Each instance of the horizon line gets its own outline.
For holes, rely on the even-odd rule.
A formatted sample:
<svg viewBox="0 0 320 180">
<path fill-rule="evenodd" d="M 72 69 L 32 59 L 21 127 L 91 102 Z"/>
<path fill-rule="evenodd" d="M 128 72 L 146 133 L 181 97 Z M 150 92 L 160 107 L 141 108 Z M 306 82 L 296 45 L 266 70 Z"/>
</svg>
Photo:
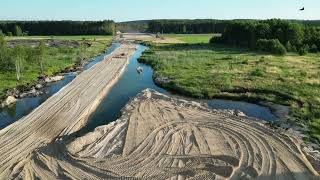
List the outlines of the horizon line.
<svg viewBox="0 0 320 180">
<path fill-rule="evenodd" d="M 33 21 L 77 21 L 82 22 L 91 21 L 95 22 L 96 21 L 113 21 L 116 23 L 136 22 L 141 21 L 163 20 L 219 20 L 223 21 L 240 20 L 268 20 L 273 19 L 288 20 L 307 21 L 320 21 L 320 19 L 300 19 L 276 18 L 235 18 L 222 18 L 220 19 L 208 18 L 169 18 L 161 18 L 157 19 L 146 19 L 140 20 L 142 19 L 134 20 L 116 21 L 112 19 L 108 19 L 90 20 L 80 20 L 62 19 L 58 20 L 52 19 L 53 20 L 37 19 L 24 20 L 12 19 L 0 19 L 0 21 L 12 21 L 21 22 L 26 21 L 24 22 Z"/>
</svg>

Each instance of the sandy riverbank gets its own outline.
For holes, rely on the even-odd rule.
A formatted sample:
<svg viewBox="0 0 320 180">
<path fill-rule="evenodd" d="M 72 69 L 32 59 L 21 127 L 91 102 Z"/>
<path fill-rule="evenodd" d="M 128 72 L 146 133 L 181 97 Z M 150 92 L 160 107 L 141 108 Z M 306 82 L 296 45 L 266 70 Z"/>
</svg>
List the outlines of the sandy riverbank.
<svg viewBox="0 0 320 180">
<path fill-rule="evenodd" d="M 217 179 L 230 178 L 234 179 L 247 178 L 282 179 L 313 179 L 317 173 L 301 151 L 300 146 L 301 141 L 292 134 L 282 131 L 276 131 L 253 119 L 234 116 L 204 107 L 197 103 L 189 101 L 174 99 L 151 90 L 146 90 L 124 107 L 122 117 L 115 122 L 105 126 L 97 127 L 95 131 L 71 141 L 67 136 L 60 140 L 42 146 L 31 152 L 13 166 L 11 177 L 54 179 L 58 178 L 87 179 L 137 178 L 152 179 Z"/>
<path fill-rule="evenodd" d="M 35 151 L 40 148 L 48 146 L 51 142 L 80 130 L 87 122 L 88 117 L 96 108 L 100 102 L 124 71 L 129 59 L 136 50 L 136 44 L 123 44 L 104 60 L 97 64 L 92 68 L 82 73 L 74 79 L 71 83 L 66 86 L 27 116 L 13 124 L 0 131 L 0 179 L 8 179 L 17 177 L 28 162 L 29 156 Z"/>
</svg>

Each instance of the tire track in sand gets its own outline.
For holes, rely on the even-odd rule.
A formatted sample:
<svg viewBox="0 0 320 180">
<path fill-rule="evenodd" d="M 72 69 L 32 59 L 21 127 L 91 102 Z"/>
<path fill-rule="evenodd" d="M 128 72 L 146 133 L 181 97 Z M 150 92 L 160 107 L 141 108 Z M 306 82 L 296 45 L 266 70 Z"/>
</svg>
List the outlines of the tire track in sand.
<svg viewBox="0 0 320 180">
<path fill-rule="evenodd" d="M 151 90 L 146 90 L 134 99 L 124 108 L 122 117 L 115 122 L 108 125 L 99 127 L 93 132 L 69 142 L 59 141 L 53 142 L 36 150 L 29 155 L 24 165 L 19 169 L 17 177 L 27 177 L 53 179 L 58 178 L 85 179 L 116 179 L 120 178 L 137 179 L 236 179 L 244 178 L 275 179 L 317 179 L 317 173 L 301 152 L 299 142 L 294 135 L 276 132 L 261 122 L 250 118 L 234 116 L 217 111 L 208 109 L 196 103 L 171 98 Z"/>
</svg>

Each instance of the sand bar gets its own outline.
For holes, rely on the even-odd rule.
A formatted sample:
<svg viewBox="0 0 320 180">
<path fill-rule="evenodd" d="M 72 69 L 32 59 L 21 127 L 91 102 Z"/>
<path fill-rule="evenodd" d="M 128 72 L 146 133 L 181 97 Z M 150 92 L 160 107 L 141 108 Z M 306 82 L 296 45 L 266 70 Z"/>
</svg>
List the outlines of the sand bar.
<svg viewBox="0 0 320 180">
<path fill-rule="evenodd" d="M 50 143 L 60 138 L 71 134 L 81 129 L 87 122 L 89 116 L 96 108 L 100 102 L 124 71 L 129 60 L 136 50 L 136 44 L 123 44 L 110 55 L 90 69 L 80 74 L 70 83 L 28 115 L 15 123 L 0 131 L 0 179 L 6 179 L 15 178 L 20 172 L 27 162 L 26 158 L 30 157 L 36 149 L 47 146 Z"/>
</svg>

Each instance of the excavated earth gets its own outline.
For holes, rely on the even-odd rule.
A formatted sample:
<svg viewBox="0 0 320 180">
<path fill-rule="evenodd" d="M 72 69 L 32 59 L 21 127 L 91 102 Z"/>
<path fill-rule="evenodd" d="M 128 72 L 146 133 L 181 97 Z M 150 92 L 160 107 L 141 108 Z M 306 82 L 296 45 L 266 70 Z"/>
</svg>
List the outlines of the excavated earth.
<svg viewBox="0 0 320 180">
<path fill-rule="evenodd" d="M 28 164 L 37 151 L 43 147 L 47 147 L 52 143 L 62 138 L 70 135 L 78 131 L 87 124 L 88 118 L 95 110 L 110 89 L 117 81 L 124 71 L 130 59 L 137 49 L 137 44 L 124 43 L 110 55 L 105 57 L 105 59 L 93 67 L 77 76 L 74 80 L 46 101 L 40 106 L 29 114 L 10 126 L 0 130 L 0 179 L 11 179 L 21 177 L 22 171 L 25 178 L 36 174 L 36 171 L 28 171 Z M 43 179 L 49 179 L 44 176 Z M 50 163 L 45 165 L 50 165 Z"/>
<path fill-rule="evenodd" d="M 301 141 L 293 134 L 271 129 L 260 121 L 246 117 L 240 117 L 207 108 L 194 102 L 172 98 L 151 90 L 147 89 L 126 105 L 122 112 L 122 116 L 116 121 L 108 125 L 99 127 L 92 132 L 80 137 L 76 138 L 71 134 L 48 140 L 50 143 L 39 144 L 37 148 L 22 155 L 15 152 L 14 156 L 5 152 L 3 148 L 12 142 L 8 141 L 4 145 L 3 138 L 13 133 L 1 131 L 1 179 L 11 178 L 40 179 L 156 179 L 238 179 L 244 178 L 273 179 L 317 179 L 318 175 L 301 150 Z M 40 128 L 33 131 L 33 136 L 34 143 L 38 143 L 38 139 L 50 133 L 50 129 L 44 131 Z M 17 133 L 13 141 L 23 141 L 24 133 L 32 125 L 25 125 L 22 130 Z M 29 146 L 22 146 L 17 142 L 13 148 L 22 152 L 26 150 Z"/>
</svg>

